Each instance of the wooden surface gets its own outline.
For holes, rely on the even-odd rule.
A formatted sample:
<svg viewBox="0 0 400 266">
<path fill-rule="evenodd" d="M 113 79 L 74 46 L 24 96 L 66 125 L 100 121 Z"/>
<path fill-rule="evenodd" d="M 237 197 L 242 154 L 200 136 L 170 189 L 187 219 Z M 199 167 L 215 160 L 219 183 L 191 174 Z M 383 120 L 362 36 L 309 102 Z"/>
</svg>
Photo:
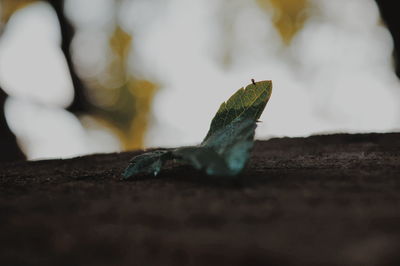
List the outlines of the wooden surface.
<svg viewBox="0 0 400 266">
<path fill-rule="evenodd" d="M 383 134 L 314 136 L 309 138 L 285 138 L 257 142 L 249 165 L 238 179 L 209 178 L 189 167 L 171 164 L 156 178 L 146 177 L 133 181 L 119 181 L 120 174 L 134 153 L 95 155 L 65 160 L 4 163 L 0 165 L 0 265 L 296 265 L 400 265 L 400 134 Z"/>
</svg>

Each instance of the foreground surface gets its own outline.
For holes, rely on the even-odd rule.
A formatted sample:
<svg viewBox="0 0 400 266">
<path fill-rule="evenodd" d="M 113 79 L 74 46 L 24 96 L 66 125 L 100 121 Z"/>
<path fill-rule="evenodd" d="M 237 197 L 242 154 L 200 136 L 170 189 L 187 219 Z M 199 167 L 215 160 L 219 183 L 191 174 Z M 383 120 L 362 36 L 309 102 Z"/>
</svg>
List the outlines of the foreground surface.
<svg viewBox="0 0 400 266">
<path fill-rule="evenodd" d="M 334 135 L 292 139 L 288 138 L 257 142 L 249 165 L 238 180 L 210 179 L 186 166 L 170 165 L 157 177 L 125 182 L 119 180 L 121 172 L 134 153 L 96 155 L 66 160 L 54 160 L 31 162 L 19 162 L 0 165 L 0 265 L 259 265 L 400 265 L 400 134 L 369 134 L 365 135 Z"/>
</svg>

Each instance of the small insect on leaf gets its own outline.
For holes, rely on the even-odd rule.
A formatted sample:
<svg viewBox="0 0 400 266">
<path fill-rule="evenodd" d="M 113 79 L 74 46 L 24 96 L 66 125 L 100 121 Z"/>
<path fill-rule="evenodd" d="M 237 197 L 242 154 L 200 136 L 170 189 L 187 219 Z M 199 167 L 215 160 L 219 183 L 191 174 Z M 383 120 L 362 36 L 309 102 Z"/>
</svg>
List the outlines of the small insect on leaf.
<svg viewBox="0 0 400 266">
<path fill-rule="evenodd" d="M 252 79 L 252 84 L 240 89 L 221 105 L 211 122 L 210 128 L 206 136 L 199 146 L 182 147 L 171 150 L 163 150 L 153 151 L 139 155 L 133 158 L 123 174 L 123 178 L 126 179 L 133 177 L 139 174 L 158 174 L 165 162 L 172 159 L 178 160 L 191 164 L 195 169 L 202 170 L 208 175 L 223 176 L 235 176 L 241 172 L 249 159 L 251 150 L 253 146 L 256 124 L 264 109 L 272 93 L 272 81 L 262 81 L 256 82 Z"/>
</svg>

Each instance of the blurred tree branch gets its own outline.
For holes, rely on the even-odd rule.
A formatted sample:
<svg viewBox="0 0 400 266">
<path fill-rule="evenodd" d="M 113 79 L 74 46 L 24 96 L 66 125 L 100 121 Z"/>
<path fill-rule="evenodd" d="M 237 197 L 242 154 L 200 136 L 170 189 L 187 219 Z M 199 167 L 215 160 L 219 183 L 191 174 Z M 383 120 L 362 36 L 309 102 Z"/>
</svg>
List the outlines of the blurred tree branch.
<svg viewBox="0 0 400 266">
<path fill-rule="evenodd" d="M 64 54 L 68 66 L 74 89 L 74 97 L 73 101 L 67 109 L 69 111 L 75 114 L 87 112 L 89 111 L 89 103 L 87 100 L 85 93 L 85 85 L 80 79 L 75 70 L 72 60 L 70 49 L 71 43 L 74 36 L 74 29 L 65 16 L 64 11 L 64 0 L 46 0 L 54 9 L 58 17 L 62 39 L 61 48 Z M 27 159 L 19 147 L 15 136 L 11 131 L 7 124 L 4 111 L 4 105 L 8 95 L 0 87 L 0 150 L 2 151 L 0 154 L 0 161 L 12 161 L 14 160 Z M 14 3 L 14 5 L 7 6 L 8 13 L 3 13 L 3 22 L 6 23 L 13 13 L 20 8 L 35 1 L 21 1 L 19 2 L 5 2 L 8 3 Z M 0 30 L 0 35 L 2 34 L 3 26 Z"/>
<path fill-rule="evenodd" d="M 8 126 L 5 115 L 5 102 L 8 96 L 6 92 L 0 87 L 0 152 L 0 161 L 4 161 L 25 160 L 26 158 L 24 154 L 17 143 L 17 139 Z M 14 3 L 6 2 L 2 3 L 0 10 L 0 39 L 1 37 L 6 23 L 15 10 L 28 4 L 30 2 L 21 1 L 17 2 L 12 2 Z M 12 5 L 5 5 L 10 4 Z"/>
<path fill-rule="evenodd" d="M 74 97 L 73 101 L 67 110 L 75 114 L 80 113 L 85 113 L 89 111 L 89 107 L 90 105 L 85 94 L 86 88 L 84 84 L 79 77 L 75 70 L 70 50 L 71 45 L 75 32 L 73 27 L 66 17 L 64 11 L 64 0 L 48 0 L 48 2 L 54 9 L 57 15 L 59 21 L 62 40 L 61 47 L 68 65 L 69 70 L 73 85 L 74 89 Z"/>
<path fill-rule="evenodd" d="M 400 46 L 400 19 L 397 6 L 398 2 L 391 0 L 376 0 L 378 6 L 382 17 L 388 28 L 392 36 L 394 43 L 394 49 L 393 54 L 395 62 L 395 70 L 398 77 L 400 78 L 400 60 L 399 56 L 400 56 L 399 52 Z"/>
<path fill-rule="evenodd" d="M 6 161 L 21 160 L 26 159 L 23 153 L 19 147 L 17 143 L 16 137 L 14 135 L 11 131 L 7 124 L 4 111 L 4 106 L 7 95 L 0 87 L 0 152 L 0 161 Z"/>
</svg>

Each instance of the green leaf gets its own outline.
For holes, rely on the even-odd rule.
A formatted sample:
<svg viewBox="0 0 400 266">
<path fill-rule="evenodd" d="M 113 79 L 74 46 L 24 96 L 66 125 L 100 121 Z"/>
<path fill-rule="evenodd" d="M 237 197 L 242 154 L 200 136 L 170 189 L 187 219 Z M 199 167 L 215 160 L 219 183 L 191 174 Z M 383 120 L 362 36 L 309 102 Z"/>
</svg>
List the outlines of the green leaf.
<svg viewBox="0 0 400 266">
<path fill-rule="evenodd" d="M 205 171 L 208 175 L 227 176 L 234 176 L 241 172 L 249 159 L 251 150 L 254 144 L 254 139 L 256 123 L 264 109 L 271 95 L 272 87 L 271 81 L 261 81 L 248 85 L 245 89 L 241 88 L 225 102 L 220 107 L 212 121 L 211 125 L 206 137 L 199 146 L 181 147 L 169 151 L 163 150 L 148 152 L 133 158 L 128 167 L 123 174 L 124 178 L 129 178 L 140 173 L 151 174 L 157 175 L 162 166 L 167 160 L 176 159 L 190 164 L 196 169 Z"/>
<path fill-rule="evenodd" d="M 200 145 L 204 147 L 209 147 L 213 149 L 224 158 L 225 161 L 230 170 L 228 175 L 236 175 L 242 170 L 247 162 L 254 143 L 254 138 L 256 126 L 256 122 L 251 119 L 243 117 L 238 117 L 233 122 L 222 129 L 217 131 Z"/>
<path fill-rule="evenodd" d="M 184 147 L 175 149 L 172 153 L 174 158 L 179 159 L 183 161 L 192 165 L 196 169 L 205 171 L 208 175 L 230 175 L 230 170 L 224 159 L 214 149 L 206 147 L 199 147 L 193 146 L 191 147 Z"/>
<path fill-rule="evenodd" d="M 241 117 L 245 117 L 257 121 L 264 109 L 271 95 L 272 91 L 272 81 L 261 81 L 259 82 L 254 82 L 245 88 L 241 88 L 226 101 L 227 102 L 222 103 L 211 123 L 210 128 L 204 141 L 205 141 L 213 134 L 220 129 L 231 123 L 236 119 Z"/>
<path fill-rule="evenodd" d="M 169 158 L 169 151 L 163 150 L 156 150 L 139 155 L 134 157 L 130 162 L 128 166 L 122 174 L 124 179 L 134 176 L 141 173 L 144 174 L 152 174 L 155 176 L 160 172 L 163 165 Z"/>
<path fill-rule="evenodd" d="M 199 146 L 182 147 L 171 151 L 171 156 L 190 164 L 196 169 L 205 171 L 208 175 L 227 176 L 232 176 L 236 175 L 242 170 L 249 158 L 251 149 L 253 146 L 253 141 L 256 125 L 254 121 L 247 118 L 239 117 L 230 124 L 218 131 L 217 131 Z"/>
</svg>

